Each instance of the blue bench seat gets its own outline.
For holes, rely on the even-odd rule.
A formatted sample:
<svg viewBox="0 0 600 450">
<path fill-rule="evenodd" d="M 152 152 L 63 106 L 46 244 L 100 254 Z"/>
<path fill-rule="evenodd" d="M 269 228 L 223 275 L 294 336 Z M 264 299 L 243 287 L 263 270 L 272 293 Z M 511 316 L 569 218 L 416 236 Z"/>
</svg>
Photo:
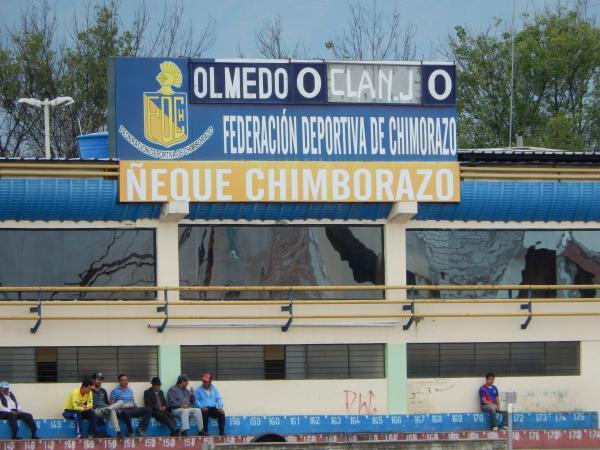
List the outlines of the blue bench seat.
<svg viewBox="0 0 600 450">
<path fill-rule="evenodd" d="M 481 413 L 445 413 L 441 414 L 359 415 L 305 415 L 283 416 L 227 416 L 226 433 L 230 435 L 253 435 L 267 431 L 283 434 L 367 433 L 405 432 L 409 433 L 426 432 L 448 432 L 489 430 L 489 418 Z M 517 412 L 513 414 L 514 429 L 540 430 L 561 429 L 598 429 L 598 412 Z M 36 419 L 39 430 L 39 435 L 44 438 L 71 438 L 75 436 L 74 422 L 67 420 L 62 419 Z M 153 418 L 145 435 L 150 436 L 168 436 L 168 429 Z M 7 421 L 0 421 L 0 439 L 7 439 L 11 436 Z M 217 434 L 216 421 L 210 420 L 209 434 Z M 20 424 L 20 436 L 29 438 L 29 431 L 25 426 Z M 198 429 L 192 421 L 191 433 L 196 434 Z M 108 433 L 112 435 L 114 431 L 106 421 Z M 134 428 L 138 422 L 133 419 Z"/>
</svg>

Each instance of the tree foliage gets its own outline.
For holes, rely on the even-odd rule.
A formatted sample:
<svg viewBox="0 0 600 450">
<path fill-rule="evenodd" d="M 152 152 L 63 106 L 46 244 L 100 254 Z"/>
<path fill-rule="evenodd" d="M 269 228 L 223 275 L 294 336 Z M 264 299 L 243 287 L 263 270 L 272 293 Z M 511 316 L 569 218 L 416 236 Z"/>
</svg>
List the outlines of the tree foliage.
<svg viewBox="0 0 600 450">
<path fill-rule="evenodd" d="M 516 135 L 523 135 L 526 145 L 578 150 L 589 149 L 599 146 L 600 115 L 598 111 L 600 90 L 598 83 L 600 75 L 600 29 L 577 9 L 571 10 L 560 7 L 552 11 L 547 10 L 533 16 L 523 16 L 523 27 L 514 35 L 515 47 L 513 144 Z M 507 31 L 502 31 L 502 22 L 498 21 L 484 33 L 473 33 L 459 26 L 450 41 L 450 54 L 457 62 L 457 100 L 459 112 L 459 143 L 462 148 L 506 146 L 509 142 L 509 131 L 512 35 Z"/>
<path fill-rule="evenodd" d="M 83 13 L 75 11 L 70 32 L 60 43 L 55 40 L 59 32 L 54 12 L 48 0 L 38 0 L 30 3 L 23 11 L 20 23 L 0 36 L 0 71 L 4 74 L 0 81 L 0 156 L 34 156 L 42 154 L 44 136 L 42 111 L 16 103 L 21 97 L 52 98 L 59 96 L 72 96 L 75 100 L 73 106 L 51 110 L 51 148 L 54 156 L 76 156 L 78 152 L 76 138 L 80 134 L 106 130 L 107 96 L 107 63 L 110 56 L 200 56 L 214 44 L 214 20 L 209 16 L 204 24 L 186 24 L 182 1 L 165 1 L 162 12 L 155 18 L 145 3 L 140 0 L 134 19 L 126 26 L 122 23 L 119 13 L 119 3 L 115 0 L 107 0 L 86 4 Z"/>
<path fill-rule="evenodd" d="M 16 156 L 30 146 L 36 146 L 43 150 L 43 125 L 42 112 L 17 103 L 19 97 L 34 97 L 41 98 L 55 96 L 60 91 L 61 85 L 60 75 L 62 68 L 61 62 L 54 45 L 54 36 L 56 32 L 56 19 L 46 2 L 27 9 L 22 16 L 18 28 L 5 34 L 0 42 L 0 104 L 0 156 Z"/>
</svg>

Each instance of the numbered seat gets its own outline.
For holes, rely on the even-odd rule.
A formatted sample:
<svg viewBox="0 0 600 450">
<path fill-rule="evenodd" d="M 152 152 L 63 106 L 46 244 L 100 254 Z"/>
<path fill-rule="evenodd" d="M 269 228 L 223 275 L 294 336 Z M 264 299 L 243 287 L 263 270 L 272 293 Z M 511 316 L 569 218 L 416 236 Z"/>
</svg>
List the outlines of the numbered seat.
<svg viewBox="0 0 600 450">
<path fill-rule="evenodd" d="M 230 416 L 226 418 L 226 430 L 228 435 L 255 435 L 266 432 L 281 434 L 375 433 L 415 433 L 422 432 L 426 433 L 488 430 L 488 423 L 483 413 L 465 413 L 415 414 L 389 415 L 301 415 L 279 416 Z M 518 412 L 513 414 L 514 428 L 524 430 L 567 430 L 598 429 L 598 412 Z M 72 422 L 62 419 L 37 419 L 37 423 L 40 436 L 44 438 L 72 438 L 76 435 Z M 170 435 L 167 427 L 152 419 L 146 433 L 149 438 Z M 4 421 L 0 421 L 0 439 L 7 439 L 11 436 L 8 424 Z M 216 431 L 216 423 L 211 420 L 209 424 L 209 431 Z M 197 426 L 193 425 L 192 433 L 197 432 Z M 110 434 L 114 431 L 107 425 Z"/>
</svg>

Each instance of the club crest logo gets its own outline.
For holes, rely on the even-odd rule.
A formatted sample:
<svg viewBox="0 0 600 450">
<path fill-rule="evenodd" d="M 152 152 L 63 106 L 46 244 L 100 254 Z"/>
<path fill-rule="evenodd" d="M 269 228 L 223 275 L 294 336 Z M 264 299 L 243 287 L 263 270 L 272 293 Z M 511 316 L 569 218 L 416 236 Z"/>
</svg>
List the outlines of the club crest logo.
<svg viewBox="0 0 600 450">
<path fill-rule="evenodd" d="M 160 73 L 155 77 L 161 87 L 155 92 L 144 92 L 143 96 L 144 108 L 144 134 L 147 141 L 169 148 L 174 145 L 184 142 L 188 139 L 188 110 L 187 93 L 173 91 L 173 87 L 180 88 L 183 80 L 181 71 L 177 65 L 169 60 L 160 64 Z"/>
<path fill-rule="evenodd" d="M 169 160 L 184 158 L 198 150 L 211 138 L 214 132 L 213 125 L 209 125 L 201 135 L 183 146 L 177 146 L 177 144 L 185 143 L 190 137 L 188 122 L 188 101 L 187 92 L 176 92 L 173 88 L 180 88 L 183 83 L 183 77 L 180 69 L 173 61 L 165 61 L 160 64 L 160 72 L 155 78 L 161 87 L 155 92 L 143 92 L 143 127 L 145 140 L 159 147 L 154 147 L 139 140 L 137 136 L 126 128 L 124 124 L 120 124 L 118 130 L 123 139 L 144 154 L 154 159 Z"/>
</svg>

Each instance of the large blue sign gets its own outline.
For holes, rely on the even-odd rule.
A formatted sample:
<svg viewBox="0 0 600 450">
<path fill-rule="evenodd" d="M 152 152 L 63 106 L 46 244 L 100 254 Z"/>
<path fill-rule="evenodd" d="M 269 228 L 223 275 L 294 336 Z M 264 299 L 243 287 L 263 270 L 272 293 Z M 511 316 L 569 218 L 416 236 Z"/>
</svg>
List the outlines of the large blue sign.
<svg viewBox="0 0 600 450">
<path fill-rule="evenodd" d="M 407 161 L 457 161 L 457 148 L 454 65 L 342 63 L 314 62 L 198 61 L 185 58 L 162 59 L 154 58 L 116 58 L 111 61 L 109 84 L 109 121 L 112 156 L 127 160 L 272 161 L 362 161 L 398 162 Z"/>
</svg>

